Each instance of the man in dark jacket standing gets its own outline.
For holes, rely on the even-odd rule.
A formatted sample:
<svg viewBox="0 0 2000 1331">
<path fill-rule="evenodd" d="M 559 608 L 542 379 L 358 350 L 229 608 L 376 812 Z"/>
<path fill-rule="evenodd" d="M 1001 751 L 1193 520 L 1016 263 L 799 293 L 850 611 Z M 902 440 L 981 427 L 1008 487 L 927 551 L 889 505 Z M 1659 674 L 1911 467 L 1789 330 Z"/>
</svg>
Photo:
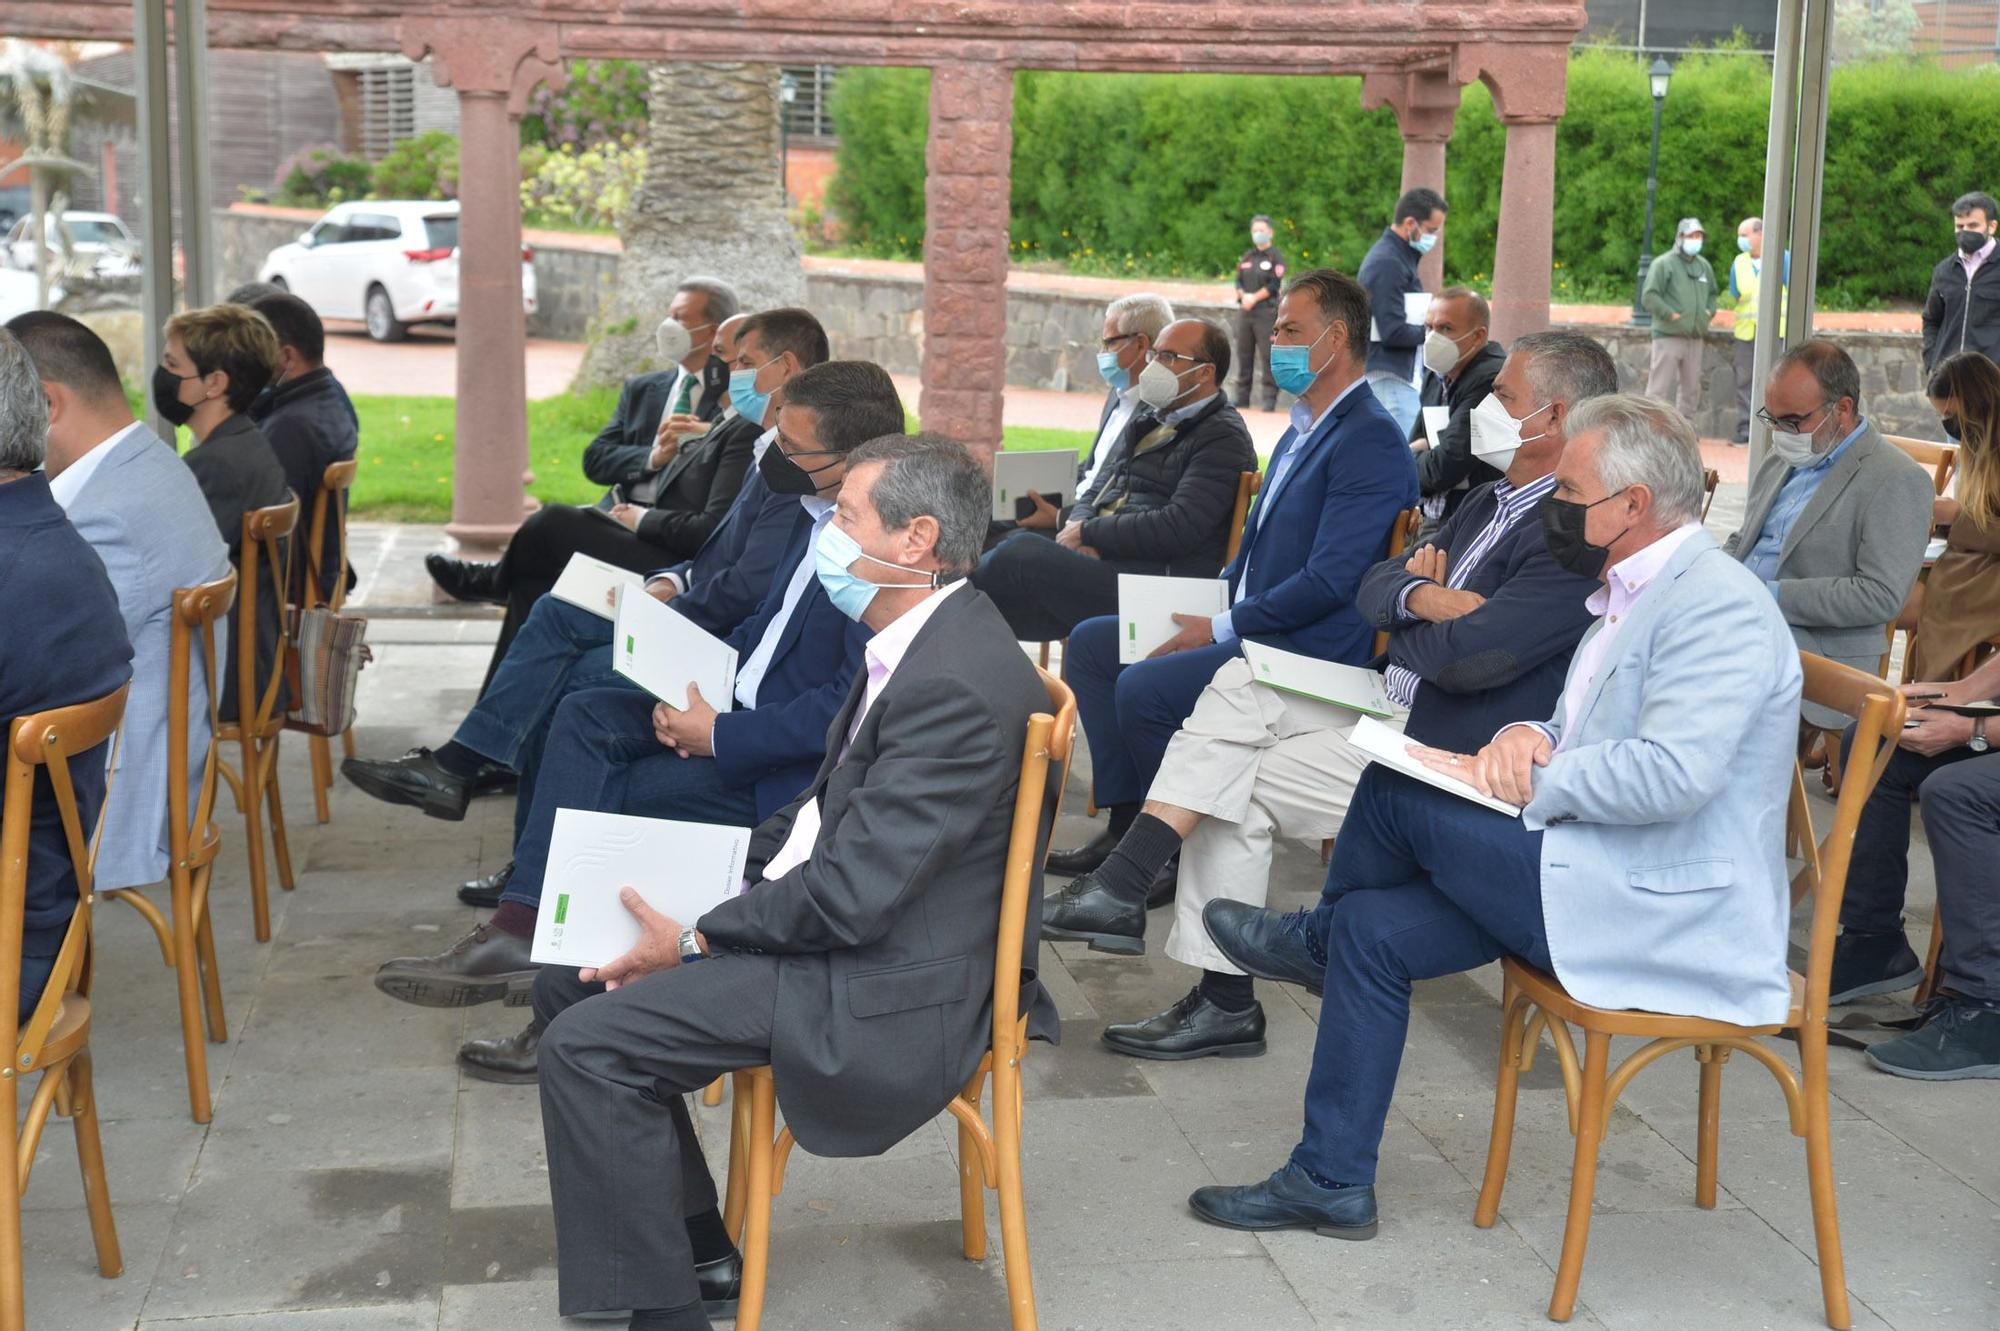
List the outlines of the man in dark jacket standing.
<svg viewBox="0 0 2000 1331">
<path fill-rule="evenodd" d="M 1397 202 L 1392 222 L 1365 256 L 1356 276 L 1368 294 L 1373 326 L 1368 343 L 1366 378 L 1378 400 L 1408 435 L 1419 418 L 1419 399 L 1416 384 L 1417 357 L 1427 331 L 1422 323 L 1408 320 L 1405 297 L 1426 291 L 1418 272 L 1419 261 L 1437 245 L 1447 210 L 1444 198 L 1433 189 L 1419 187 L 1406 192 Z"/>
<path fill-rule="evenodd" d="M 1503 347 L 1490 339 L 1490 309 L 1484 298 L 1467 288 L 1453 287 L 1436 296 L 1431 304 L 1422 356 L 1425 367 L 1421 400 L 1423 408 L 1443 408 L 1448 416 L 1433 440 L 1427 419 L 1421 419 L 1411 434 L 1427 525 L 1432 529 L 1449 516 L 1472 488 L 1499 479 L 1503 471 L 1475 455 L 1471 432 L 1471 413 L 1488 396 L 1506 355 Z"/>
<path fill-rule="evenodd" d="M 1143 404 L 1105 462 L 1093 491 L 1072 508 L 1053 540 L 1033 531 L 1016 532 L 988 553 L 972 576 L 973 584 L 989 596 L 1021 640 L 1046 641 L 1065 637 L 1074 625 L 1091 616 L 1117 613 L 1119 573 L 1214 577 L 1225 562 L 1240 474 L 1257 466 L 1255 451 L 1241 417 L 1219 392 L 1230 367 L 1229 337 L 1221 327 L 1204 319 L 1182 319 L 1163 329 L 1138 380 L 1138 393 Z"/>
<path fill-rule="evenodd" d="M 283 291 L 255 298 L 249 305 L 269 321 L 278 337 L 281 355 L 270 387 L 251 406 L 249 414 L 263 432 L 301 505 L 298 535 L 308 537 L 314 503 L 328 465 L 356 457 L 359 419 L 347 392 L 324 363 L 324 328 L 317 314 L 303 299 Z M 340 564 L 339 513 L 330 509 L 322 544 L 315 557 L 308 558 L 303 539 L 293 561 L 291 599 L 300 601 L 309 563 L 317 565 L 321 598 L 330 598 L 339 580 L 352 577 Z"/>
<path fill-rule="evenodd" d="M 1234 291 L 1240 309 L 1236 350 L 1237 378 L 1233 393 L 1235 405 L 1246 408 L 1250 405 L 1254 379 L 1261 367 L 1263 384 L 1262 410 L 1275 410 L 1278 391 L 1269 369 L 1269 346 L 1286 269 L 1285 256 L 1273 246 L 1272 220 L 1262 213 L 1251 220 L 1252 247 L 1240 256 Z"/>
<path fill-rule="evenodd" d="M 1990 194 L 1972 191 L 1955 200 L 1951 209 L 1956 251 L 1936 265 L 1922 314 L 1923 364 L 1928 375 L 1948 356 L 1970 350 L 2000 361 L 2000 263 L 1991 262 L 1996 246 L 1996 214 L 2000 206 Z"/>
</svg>

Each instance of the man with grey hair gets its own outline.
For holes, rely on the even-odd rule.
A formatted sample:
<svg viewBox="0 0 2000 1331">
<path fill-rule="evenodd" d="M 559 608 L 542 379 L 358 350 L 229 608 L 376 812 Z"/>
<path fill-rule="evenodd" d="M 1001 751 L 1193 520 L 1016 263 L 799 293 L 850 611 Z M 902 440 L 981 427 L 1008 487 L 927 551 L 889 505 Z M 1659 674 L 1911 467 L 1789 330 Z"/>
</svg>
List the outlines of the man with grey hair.
<svg viewBox="0 0 2000 1331">
<path fill-rule="evenodd" d="M 0 727 L 17 717 L 106 696 L 130 680 L 132 651 L 114 590 L 100 558 L 65 516 L 40 468 L 44 464 L 49 426 L 48 407 L 38 372 L 19 340 L 0 329 L 0 623 L 9 627 L 0 634 Z M 30 805 L 17 1017 L 27 1021 L 42 996 L 78 903 L 78 884 L 48 777 L 37 775 Z M 95 826 L 106 795 L 108 746 L 102 745 L 71 760 L 69 770 L 83 827 Z"/>
<path fill-rule="evenodd" d="M 1199 1189 L 1189 1201 L 1201 1219 L 1241 1229 L 1307 1228 L 1353 1240 L 1376 1232 L 1376 1159 L 1407 1033 L 1413 982 L 1468 971 L 1508 954 L 1555 975 L 1577 1000 L 1602 1008 L 1648 1010 L 1753 1026 L 1781 1025 L 1791 1005 L 1786 953 L 1790 900 L 1782 831 L 1801 678 L 1797 649 L 1769 594 L 1701 528 L 1702 466 L 1691 428 L 1662 402 L 1614 394 L 1578 405 L 1541 521 L 1550 555 L 1578 576 L 1604 580 L 1588 604 L 1601 619 L 1584 639 L 1547 721 L 1521 718 L 1475 752 L 1410 747 L 1440 778 L 1435 786 L 1377 764 L 1362 775 L 1317 906 L 1285 915 L 1218 900 L 1205 921 L 1219 947 L 1250 974 L 1324 988 L 1301 1139 L 1288 1161 L 1264 1182 Z M 1518 816 L 1460 797 L 1454 786 L 1521 807 Z"/>
<path fill-rule="evenodd" d="M 1692 422 L 1700 403 L 1702 358 L 1706 335 L 1717 306 L 1716 281 L 1708 260 L 1700 256 L 1706 234 L 1698 218 L 1686 217 L 1677 224 L 1673 249 L 1651 261 L 1642 287 L 1642 304 L 1651 316 L 1651 355 L 1646 394 L 1664 401 L 1672 394 L 1682 415 Z"/>
<path fill-rule="evenodd" d="M 1157 1017 L 1108 1026 L 1102 1039 L 1115 1052 L 1155 1059 L 1251 1055 L 1263 1050 L 1264 1019 L 1250 979 L 1209 940 L 1202 913 L 1211 900 L 1263 905 L 1278 838 L 1318 841 L 1337 835 L 1367 758 L 1346 742 L 1358 713 L 1255 682 L 1249 663 L 1237 659 L 1219 669 L 1168 748 L 1143 811 L 1108 859 L 1052 901 L 1043 918 L 1046 936 L 1084 939 L 1100 950 L 1143 950 L 1147 886 L 1161 875 L 1175 902 L 1166 955 L 1203 970 L 1197 989 Z M 1429 545 L 1377 564 L 1363 577 L 1356 600 L 1364 616 L 1387 634 L 1385 689 L 1396 726 L 1423 743 L 1450 749 L 1477 747 L 1509 720 L 1547 713 L 1561 689 L 1572 650 L 1591 619 L 1583 604 L 1596 584 L 1559 567 L 1546 547 L 1536 514 L 1552 489 L 1570 415 L 1581 403 L 1616 390 L 1616 368 L 1605 348 L 1582 334 L 1552 330 L 1519 338 L 1493 384 L 1492 417 L 1480 430 L 1486 454 L 1505 466 L 1501 478 L 1472 489 Z M 1177 888 L 1169 857 L 1180 853 Z"/>
</svg>

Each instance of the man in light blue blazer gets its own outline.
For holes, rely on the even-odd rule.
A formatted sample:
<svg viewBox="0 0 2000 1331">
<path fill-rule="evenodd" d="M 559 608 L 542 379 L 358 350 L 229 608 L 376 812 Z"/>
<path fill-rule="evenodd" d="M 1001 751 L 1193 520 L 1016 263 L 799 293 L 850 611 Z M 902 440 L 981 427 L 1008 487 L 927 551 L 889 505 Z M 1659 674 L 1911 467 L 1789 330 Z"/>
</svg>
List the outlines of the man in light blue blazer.
<svg viewBox="0 0 2000 1331">
<path fill-rule="evenodd" d="M 33 359 L 49 403 L 50 427 L 46 467 L 52 494 L 106 566 L 133 651 L 131 692 L 126 707 L 97 867 L 97 884 L 104 889 L 151 884 L 166 876 L 169 859 L 167 788 L 169 663 L 174 590 L 222 578 L 229 568 L 227 553 L 196 479 L 172 449 L 131 416 L 110 351 L 90 328 L 65 315 L 39 311 L 18 317 L 8 325 Z M 198 781 L 210 731 L 203 664 L 197 649 L 190 681 L 190 781 Z"/>
<path fill-rule="evenodd" d="M 1283 1168 L 1255 1185 L 1199 1189 L 1189 1202 L 1201 1219 L 1243 1229 L 1310 1228 L 1338 1238 L 1370 1238 L 1376 1230 L 1375 1162 L 1407 1031 L 1412 981 L 1463 972 L 1510 954 L 1555 974 L 1577 999 L 1606 1008 L 1640 1008 L 1753 1025 L 1779 1025 L 1789 1009 L 1786 945 L 1789 897 L 1782 836 L 1802 676 L 1794 640 L 1768 590 L 1701 529 L 1702 467 L 1691 429 L 1665 403 L 1618 394 L 1577 405 L 1542 523 L 1552 555 L 1570 570 L 1605 581 L 1586 603 L 1600 617 L 1580 643 L 1552 718 L 1507 725 L 1476 755 L 1412 748 L 1430 766 L 1524 810 L 1513 818 L 1376 764 L 1360 780 L 1318 906 L 1286 915 L 1219 899 L 1203 915 L 1216 946 L 1251 975 L 1324 989 L 1302 1139 Z"/>
</svg>

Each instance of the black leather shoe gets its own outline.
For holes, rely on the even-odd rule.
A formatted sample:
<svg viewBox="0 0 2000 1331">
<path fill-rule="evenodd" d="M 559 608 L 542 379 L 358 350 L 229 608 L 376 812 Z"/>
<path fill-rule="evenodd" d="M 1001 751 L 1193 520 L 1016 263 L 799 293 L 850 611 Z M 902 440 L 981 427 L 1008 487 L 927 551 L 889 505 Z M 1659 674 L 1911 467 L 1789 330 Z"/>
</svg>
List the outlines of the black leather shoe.
<svg viewBox="0 0 2000 1331">
<path fill-rule="evenodd" d="M 507 1084 L 535 1084 L 538 1080 L 537 1054 L 542 1027 L 538 1020 L 531 1019 L 524 1030 L 512 1036 L 470 1040 L 461 1044 L 457 1057 L 458 1066 L 469 1076 L 484 1081 Z"/>
<path fill-rule="evenodd" d="M 1232 963 L 1255 978 L 1302 985 L 1320 997 L 1325 967 L 1314 959 L 1307 944 L 1308 911 L 1283 913 L 1227 899 L 1216 899 L 1204 906 L 1203 921 L 1212 941 Z"/>
<path fill-rule="evenodd" d="M 457 893 L 458 898 L 464 905 L 487 909 L 497 909 L 502 895 L 510 881 L 514 865 L 511 861 L 493 873 L 461 884 Z"/>
<path fill-rule="evenodd" d="M 434 553 L 425 557 L 426 570 L 440 589 L 454 599 L 466 602 L 503 604 L 506 599 L 504 591 L 500 588 L 499 563 L 468 561 Z"/>
<path fill-rule="evenodd" d="M 1865 997 L 1895 993 L 1915 987 L 1923 979 L 1923 965 L 1901 931 L 1876 933 L 1848 930 L 1836 939 L 1829 983 L 1829 1006 L 1850 1003 Z"/>
<path fill-rule="evenodd" d="M 444 769 L 430 749 L 419 747 L 394 760 L 345 758 L 340 769 L 348 781 L 367 794 L 385 802 L 417 807 L 429 816 L 458 822 L 464 818 L 473 783 Z"/>
<path fill-rule="evenodd" d="M 711 1319 L 734 1319 L 738 1310 L 742 1276 L 742 1257 L 733 1249 L 727 1256 L 705 1263 L 697 1264 L 695 1270 L 705 1313 Z"/>
<path fill-rule="evenodd" d="M 1156 875 L 1149 887 L 1144 906 L 1149 911 L 1173 904 L 1176 895 L 1179 857 L 1176 853 Z"/>
<path fill-rule="evenodd" d="M 1046 862 L 1047 872 L 1063 876 L 1078 876 L 1100 867 L 1117 845 L 1120 838 L 1112 835 L 1107 829 L 1083 845 L 1069 850 L 1050 850 Z"/>
<path fill-rule="evenodd" d="M 1367 1240 L 1377 1235 L 1378 1219 L 1374 1188 L 1365 1184 L 1329 1190 L 1314 1183 L 1296 1163 L 1289 1163 L 1262 1182 L 1235 1187 L 1203 1187 L 1189 1197 L 1189 1206 L 1199 1218 L 1216 1225 L 1241 1230 L 1311 1229 L 1323 1236 L 1352 1240 Z"/>
<path fill-rule="evenodd" d="M 1042 937 L 1046 940 L 1086 941 L 1091 950 L 1122 955 L 1144 954 L 1145 904 L 1114 895 L 1093 870 L 1073 881 L 1056 895 L 1045 897 L 1042 910 Z"/>
<path fill-rule="evenodd" d="M 1101 1035 L 1103 1043 L 1114 1051 L 1136 1057 L 1165 1061 L 1179 1061 L 1208 1056 L 1235 1058 L 1260 1056 L 1266 1051 L 1265 1018 L 1260 1003 L 1240 1012 L 1228 1012 L 1206 999 L 1198 985 L 1166 1011 L 1140 1022 L 1108 1025 Z"/>
<path fill-rule="evenodd" d="M 531 941 L 496 929 L 489 922 L 479 924 L 444 952 L 430 957 L 397 958 L 384 963 L 375 974 L 376 987 L 392 997 L 416 1005 L 434 1007 L 461 1007 L 502 1000 L 511 1006 L 528 1006 L 538 967 L 529 961 Z"/>
<path fill-rule="evenodd" d="M 470 781 L 471 794 L 475 797 L 516 793 L 520 776 L 515 770 L 499 763 L 486 762 L 476 771 Z"/>
</svg>

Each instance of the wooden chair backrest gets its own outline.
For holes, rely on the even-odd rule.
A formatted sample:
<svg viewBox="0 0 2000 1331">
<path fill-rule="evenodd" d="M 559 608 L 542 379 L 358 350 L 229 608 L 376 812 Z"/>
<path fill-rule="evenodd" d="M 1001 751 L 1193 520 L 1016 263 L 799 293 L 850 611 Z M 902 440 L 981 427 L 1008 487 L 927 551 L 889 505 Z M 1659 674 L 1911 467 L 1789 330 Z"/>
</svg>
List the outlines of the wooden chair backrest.
<svg viewBox="0 0 2000 1331">
<path fill-rule="evenodd" d="M 1885 434 L 1884 438 L 1918 463 L 1933 470 L 1934 490 L 1939 497 L 1944 494 L 1957 461 L 1958 448 L 1956 444 L 1930 441 Z"/>
<path fill-rule="evenodd" d="M 1421 529 L 1424 514 L 1419 506 L 1399 511 L 1393 523 L 1385 548 L 1385 559 L 1394 559 L 1404 554 Z M 1390 635 L 1385 631 L 1377 631 L 1373 645 L 1374 655 L 1380 656 L 1387 651 Z"/>
<path fill-rule="evenodd" d="M 308 609 L 323 606 L 337 610 L 343 605 L 346 593 L 348 494 L 355 478 L 358 464 L 354 458 L 330 464 L 324 471 L 320 487 L 314 498 L 308 529 L 301 605 Z M 326 548 L 327 523 L 336 522 L 335 574 L 330 595 L 322 591 L 320 557 Z"/>
<path fill-rule="evenodd" d="M 218 713 L 218 667 L 222 665 L 215 643 L 215 624 L 229 612 L 236 596 L 237 578 L 233 569 L 219 580 L 174 591 L 170 643 L 168 788 L 170 855 L 176 865 L 186 864 L 199 849 L 212 816 L 218 781 L 217 744 L 222 725 Z M 192 729 L 189 694 L 197 642 L 201 655 L 210 730 L 197 791 L 190 792 L 188 777 Z"/>
<path fill-rule="evenodd" d="M 0 1029 L 8 1033 L 3 1047 L 14 1052 L 14 1076 L 33 1070 L 66 994 L 86 989 L 91 906 L 94 892 L 94 865 L 110 791 L 109 777 L 95 826 L 85 835 L 70 765 L 111 738 L 121 724 L 130 682 L 101 698 L 15 718 L 9 730 L 5 764 L 4 797 L 0 799 Z M 79 902 L 41 998 L 24 1027 L 18 1022 L 18 1011 L 32 802 L 37 768 L 46 770 L 76 879 Z"/>
<path fill-rule="evenodd" d="M 996 1061 L 1019 1058 L 1024 1050 L 1021 1002 L 1029 907 L 1039 894 L 1040 870 L 1048 851 L 1072 753 L 1077 703 L 1069 686 L 1053 674 L 1037 669 L 1051 704 L 1051 713 L 1035 713 L 1029 718 L 1004 876 L 994 973 L 992 1047 Z"/>
<path fill-rule="evenodd" d="M 1260 491 L 1262 476 L 1259 471 L 1251 470 L 1240 473 L 1238 490 L 1233 510 L 1232 523 L 1226 551 L 1225 563 L 1233 562 L 1239 552 L 1244 537 L 1250 505 L 1253 498 Z"/>
<path fill-rule="evenodd" d="M 1701 517 L 1705 521 L 1714 500 L 1715 494 L 1720 481 L 1719 472 L 1715 468 L 1704 469 L 1703 485 L 1704 489 L 1704 499 L 1701 511 Z"/>
<path fill-rule="evenodd" d="M 285 504 L 250 510 L 243 515 L 241 544 L 238 559 L 239 606 L 237 613 L 236 654 L 238 718 L 226 718 L 261 736 L 271 727 L 279 685 L 283 678 L 283 590 L 290 585 L 291 536 L 296 529 L 301 504 L 295 493 Z M 257 687 L 257 618 L 260 562 L 269 564 L 281 617 L 279 652 L 261 697 Z"/>
<path fill-rule="evenodd" d="M 1788 811 L 1789 826 L 1805 863 L 1791 881 L 1794 905 L 1809 891 L 1814 895 L 1805 978 L 1805 1014 L 1808 1021 L 1825 1019 L 1834 942 L 1857 828 L 1865 804 L 1894 753 L 1907 706 L 1901 694 L 1874 675 L 1803 651 L 1804 699 L 1847 715 L 1857 723 L 1829 830 L 1823 839 L 1814 835 L 1803 770 L 1795 765 Z"/>
</svg>

